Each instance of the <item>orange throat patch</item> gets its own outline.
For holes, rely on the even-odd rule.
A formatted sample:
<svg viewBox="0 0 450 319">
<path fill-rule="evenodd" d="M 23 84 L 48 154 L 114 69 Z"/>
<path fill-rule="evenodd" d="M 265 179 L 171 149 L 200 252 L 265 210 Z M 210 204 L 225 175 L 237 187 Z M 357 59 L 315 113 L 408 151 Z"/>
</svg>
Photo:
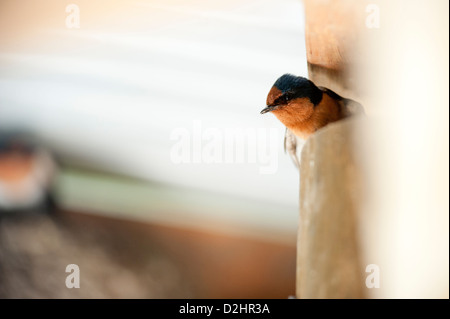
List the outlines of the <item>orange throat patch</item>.
<svg viewBox="0 0 450 319">
<path fill-rule="evenodd" d="M 273 114 L 288 128 L 297 136 L 305 139 L 316 130 L 313 121 L 311 121 L 315 110 L 313 105 L 308 98 L 298 98 L 291 101 L 286 105 L 272 111 Z"/>
</svg>

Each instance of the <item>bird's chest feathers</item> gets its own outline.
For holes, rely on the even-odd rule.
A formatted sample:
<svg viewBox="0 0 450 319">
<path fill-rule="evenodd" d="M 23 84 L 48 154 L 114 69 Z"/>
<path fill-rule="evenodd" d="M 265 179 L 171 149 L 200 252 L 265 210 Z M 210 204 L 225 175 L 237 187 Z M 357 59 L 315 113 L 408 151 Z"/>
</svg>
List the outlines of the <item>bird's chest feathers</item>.
<svg viewBox="0 0 450 319">
<path fill-rule="evenodd" d="M 313 112 L 313 107 L 304 107 L 298 106 L 294 104 L 278 110 L 273 111 L 274 115 L 288 128 L 297 136 L 306 139 L 306 137 L 313 133 L 315 130 L 314 123 L 311 119 Z"/>
<path fill-rule="evenodd" d="M 302 103 L 292 103 L 283 108 L 273 111 L 274 115 L 297 136 L 303 139 L 307 138 L 317 130 L 331 122 L 336 121 L 340 119 L 340 109 L 335 100 L 331 99 L 328 95 L 324 94 L 322 101 L 317 105 L 315 106 L 308 101 L 302 101 Z"/>
</svg>

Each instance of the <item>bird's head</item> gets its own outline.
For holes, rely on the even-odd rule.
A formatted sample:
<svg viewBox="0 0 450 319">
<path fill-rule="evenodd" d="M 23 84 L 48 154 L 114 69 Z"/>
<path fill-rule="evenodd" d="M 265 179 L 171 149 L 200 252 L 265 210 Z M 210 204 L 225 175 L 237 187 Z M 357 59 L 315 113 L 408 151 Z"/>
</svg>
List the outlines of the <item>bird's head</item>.
<svg viewBox="0 0 450 319">
<path fill-rule="evenodd" d="M 291 75 L 292 74 L 284 74 L 275 82 L 268 94 L 265 108 L 261 112 L 261 114 L 271 112 L 284 124 L 288 127 L 293 125 L 297 122 L 306 120 L 311 116 L 314 111 L 315 106 L 321 102 L 323 93 L 313 82 L 303 77 Z"/>
</svg>

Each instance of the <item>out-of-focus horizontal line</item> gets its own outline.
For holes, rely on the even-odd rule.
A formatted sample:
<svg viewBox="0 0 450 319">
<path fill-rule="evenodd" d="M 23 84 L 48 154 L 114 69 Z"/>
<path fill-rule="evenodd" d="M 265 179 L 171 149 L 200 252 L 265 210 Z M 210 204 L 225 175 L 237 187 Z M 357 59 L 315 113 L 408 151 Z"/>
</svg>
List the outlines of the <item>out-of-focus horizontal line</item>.
<svg viewBox="0 0 450 319">
<path fill-rule="evenodd" d="M 128 219 L 145 221 L 159 224 L 211 231 L 256 238 L 269 241 L 276 241 L 288 243 L 294 243 L 297 225 L 289 222 L 290 218 L 289 214 L 280 214 L 280 209 L 296 212 L 296 208 L 288 206 L 284 207 L 266 202 L 259 202 L 211 193 L 207 194 L 193 189 L 185 189 L 157 184 L 146 183 L 130 179 L 72 169 L 65 169 L 59 176 L 56 188 L 60 205 L 66 209 L 82 211 Z M 274 219 L 275 214 L 278 218 Z"/>
<path fill-rule="evenodd" d="M 99 42 L 131 49 L 146 50 L 154 53 L 158 53 L 162 56 L 169 54 L 173 56 L 179 56 L 188 57 L 193 60 L 198 60 L 248 69 L 254 68 L 258 70 L 265 69 L 277 72 L 281 69 L 292 69 L 293 66 L 302 65 L 301 57 L 287 50 L 279 52 L 275 54 L 261 50 L 251 49 L 247 47 L 218 43 L 209 43 L 208 41 L 194 40 L 187 40 L 183 38 L 166 37 L 147 35 L 135 35 L 115 33 L 106 33 L 82 31 L 72 32 L 69 30 L 54 30 L 53 32 L 69 37 L 75 37 L 95 40 Z"/>
<path fill-rule="evenodd" d="M 179 13 L 198 18 L 211 19 L 215 21 L 222 21 L 227 23 L 231 23 L 243 25 L 248 25 L 260 28 L 265 28 L 280 31 L 290 31 L 295 32 L 303 28 L 302 19 L 297 19 L 283 20 L 264 17 L 259 17 L 255 15 L 231 13 L 230 12 L 194 9 L 192 7 L 177 5 L 170 5 L 142 2 L 135 2 L 136 5 L 153 9 L 157 9 L 166 11 Z"/>
</svg>

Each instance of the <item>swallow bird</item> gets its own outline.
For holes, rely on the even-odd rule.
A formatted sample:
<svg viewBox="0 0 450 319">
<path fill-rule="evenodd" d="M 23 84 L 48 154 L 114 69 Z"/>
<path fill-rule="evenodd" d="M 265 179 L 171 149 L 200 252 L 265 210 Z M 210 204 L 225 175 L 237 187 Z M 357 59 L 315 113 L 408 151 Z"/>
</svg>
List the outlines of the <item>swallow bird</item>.
<svg viewBox="0 0 450 319">
<path fill-rule="evenodd" d="M 318 87 L 311 81 L 303 77 L 297 76 L 290 74 L 284 74 L 276 81 L 270 90 L 267 97 L 266 106 L 260 113 L 263 114 L 269 112 L 273 113 L 286 127 L 286 131 L 284 145 L 285 149 L 290 155 L 297 167 L 299 167 L 301 148 L 307 138 L 316 131 L 330 123 L 346 118 L 353 115 L 364 114 L 363 106 L 355 101 L 340 96 L 331 90 L 323 87 Z"/>
</svg>

